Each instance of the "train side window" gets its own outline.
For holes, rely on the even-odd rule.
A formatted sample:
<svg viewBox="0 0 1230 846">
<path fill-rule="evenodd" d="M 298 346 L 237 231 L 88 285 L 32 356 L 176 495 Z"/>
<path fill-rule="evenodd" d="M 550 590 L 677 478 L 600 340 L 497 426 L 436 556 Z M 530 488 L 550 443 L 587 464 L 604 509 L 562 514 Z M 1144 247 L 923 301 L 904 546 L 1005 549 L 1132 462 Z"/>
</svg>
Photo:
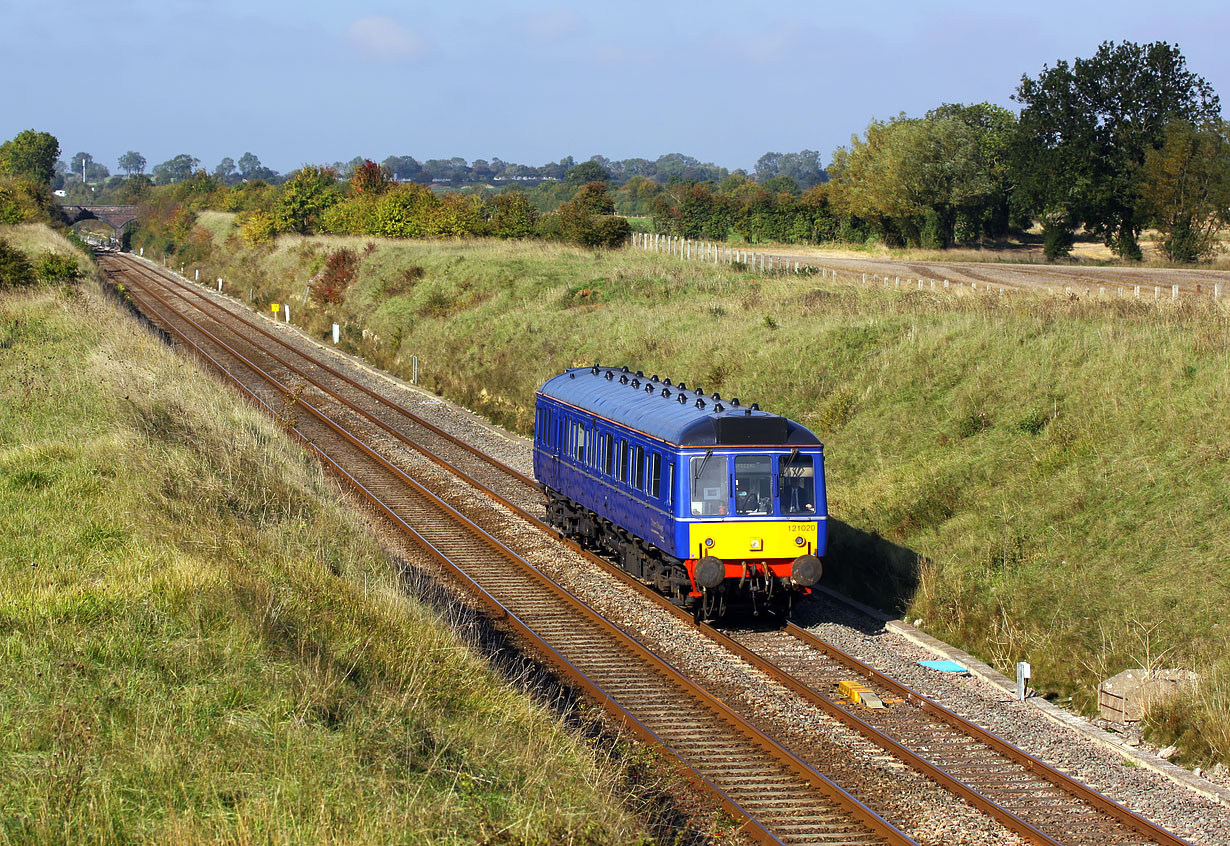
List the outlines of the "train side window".
<svg viewBox="0 0 1230 846">
<path fill-rule="evenodd" d="M 661 454 L 655 451 L 650 453 L 649 460 L 649 485 L 648 492 L 654 499 L 661 499 Z"/>
<path fill-rule="evenodd" d="M 579 463 L 584 463 L 586 438 L 585 424 L 579 420 L 575 425 L 575 452 L 576 458 Z"/>
<path fill-rule="evenodd" d="M 619 480 L 626 483 L 628 479 L 627 468 L 628 443 L 626 439 L 620 439 L 618 450 L 618 476 Z"/>
<path fill-rule="evenodd" d="M 715 457 L 710 450 L 705 456 L 691 458 L 691 512 L 693 516 L 726 516 L 729 505 L 729 477 L 726 456 Z"/>
<path fill-rule="evenodd" d="M 639 491 L 645 490 L 645 463 L 644 448 L 640 445 L 636 445 L 633 451 L 633 487 Z"/>
<path fill-rule="evenodd" d="M 614 450 L 614 446 L 615 440 L 613 435 L 608 433 L 604 437 L 604 449 L 602 470 L 607 476 L 611 476 L 613 472 Z"/>
<path fill-rule="evenodd" d="M 668 466 L 667 504 L 673 508 L 675 486 L 675 462 L 671 461 Z"/>
</svg>

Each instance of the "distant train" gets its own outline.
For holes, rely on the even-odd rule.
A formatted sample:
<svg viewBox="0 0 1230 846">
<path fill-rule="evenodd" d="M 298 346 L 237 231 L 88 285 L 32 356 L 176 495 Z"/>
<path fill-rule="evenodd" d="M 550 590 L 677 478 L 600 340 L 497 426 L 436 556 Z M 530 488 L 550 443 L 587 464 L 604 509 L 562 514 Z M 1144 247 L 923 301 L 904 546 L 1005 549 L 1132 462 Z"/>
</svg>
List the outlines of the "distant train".
<svg viewBox="0 0 1230 846">
<path fill-rule="evenodd" d="M 749 603 L 754 612 L 789 613 L 794 597 L 807 594 L 820 578 L 828 531 L 822 445 L 810 431 L 792 420 L 731 401 L 639 372 L 598 366 L 568 370 L 544 383 L 536 394 L 534 474 L 548 498 L 548 522 L 588 547 L 609 552 L 622 568 L 706 620 L 721 616 L 730 602 Z"/>
</svg>

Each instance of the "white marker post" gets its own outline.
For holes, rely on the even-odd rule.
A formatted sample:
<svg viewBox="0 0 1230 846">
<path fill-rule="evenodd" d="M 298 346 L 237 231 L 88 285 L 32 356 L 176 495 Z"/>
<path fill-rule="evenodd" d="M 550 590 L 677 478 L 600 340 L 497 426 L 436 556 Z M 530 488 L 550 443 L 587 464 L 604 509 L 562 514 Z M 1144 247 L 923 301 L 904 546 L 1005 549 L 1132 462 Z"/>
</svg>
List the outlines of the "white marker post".
<svg viewBox="0 0 1230 846">
<path fill-rule="evenodd" d="M 339 343 L 340 335 L 340 327 L 338 323 L 332 323 L 332 336 L 333 344 L 336 345 Z"/>
<path fill-rule="evenodd" d="M 1027 683 L 1031 676 L 1031 668 L 1029 662 L 1018 662 L 1016 666 L 1017 672 L 1017 701 L 1026 701 Z"/>
</svg>

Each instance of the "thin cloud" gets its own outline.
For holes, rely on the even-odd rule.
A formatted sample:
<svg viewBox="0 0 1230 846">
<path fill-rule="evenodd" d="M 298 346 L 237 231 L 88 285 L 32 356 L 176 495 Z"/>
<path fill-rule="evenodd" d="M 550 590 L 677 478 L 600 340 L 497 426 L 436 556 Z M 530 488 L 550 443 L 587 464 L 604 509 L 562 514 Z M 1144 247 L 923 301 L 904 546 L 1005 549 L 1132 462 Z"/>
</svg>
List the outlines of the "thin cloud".
<svg viewBox="0 0 1230 846">
<path fill-rule="evenodd" d="M 354 49 L 367 56 L 386 62 L 400 62 L 411 61 L 422 57 L 428 50 L 427 42 L 415 32 L 403 26 L 391 18 L 380 16 L 370 16 L 357 19 L 351 23 L 346 32 L 346 40 Z"/>
<path fill-rule="evenodd" d="M 584 27 L 584 21 L 581 16 L 569 9 L 559 9 L 553 11 L 529 17 L 524 22 L 525 29 L 531 36 L 542 41 L 556 41 L 567 37 L 576 33 Z"/>
</svg>

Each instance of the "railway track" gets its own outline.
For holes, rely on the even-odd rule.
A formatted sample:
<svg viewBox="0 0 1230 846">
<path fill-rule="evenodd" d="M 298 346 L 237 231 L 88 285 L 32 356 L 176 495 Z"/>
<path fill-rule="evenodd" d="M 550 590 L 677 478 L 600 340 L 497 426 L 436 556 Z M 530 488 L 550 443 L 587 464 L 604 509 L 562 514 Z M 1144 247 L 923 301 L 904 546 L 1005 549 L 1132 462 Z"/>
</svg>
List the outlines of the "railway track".
<svg viewBox="0 0 1230 846">
<path fill-rule="evenodd" d="M 1162 844 L 1176 846 L 1184 841 L 826 643 L 794 625 L 779 631 L 727 633 L 702 625 L 704 633 L 798 695 L 1032 843 L 1053 844 Z M 264 325 L 221 305 L 214 297 L 125 257 L 107 260 L 108 272 L 128 274 L 128 284 L 149 316 L 178 325 L 170 330 L 187 340 L 195 323 L 251 370 L 265 371 L 265 378 L 282 385 L 262 400 L 273 409 L 291 392 L 314 414 L 329 414 L 367 431 L 366 438 L 385 441 L 391 449 L 412 449 L 491 497 L 544 533 L 559 535 L 541 521 L 541 500 L 533 480 L 497 462 L 415 414 L 299 350 Z M 899 701 L 887 709 L 872 711 L 855 707 L 832 694 L 839 683 L 856 675 L 883 699 Z M 691 617 L 625 575 L 608 562 L 568 544 L 675 614 Z M 686 737 L 674 736 L 674 746 L 652 731 L 652 736 L 688 761 L 691 748 Z M 551 633 L 567 640 L 570 623 Z M 739 812 L 753 819 L 754 812 L 740 806 Z M 546 650 L 563 654 L 552 640 Z M 599 692 L 598 698 L 612 701 L 613 695 Z M 263 368 L 249 360 L 262 357 Z M 708 780 L 704 767 L 693 767 Z M 197 315 L 190 321 L 180 310 Z"/>
<path fill-rule="evenodd" d="M 762 843 L 914 844 L 910 838 L 635 640 L 550 580 L 505 545 L 352 434 L 348 429 L 298 394 L 293 421 L 284 416 L 288 387 L 233 345 L 175 309 L 162 297 L 130 275 L 125 287 L 142 312 L 236 382 L 255 401 L 287 424 L 286 428 L 411 537 L 428 554 L 448 569 L 565 677 L 601 703 L 636 734 L 670 751 L 713 792 L 726 809 L 746 821 L 742 830 Z M 115 272 L 117 263 L 104 261 L 104 271 Z"/>
</svg>

